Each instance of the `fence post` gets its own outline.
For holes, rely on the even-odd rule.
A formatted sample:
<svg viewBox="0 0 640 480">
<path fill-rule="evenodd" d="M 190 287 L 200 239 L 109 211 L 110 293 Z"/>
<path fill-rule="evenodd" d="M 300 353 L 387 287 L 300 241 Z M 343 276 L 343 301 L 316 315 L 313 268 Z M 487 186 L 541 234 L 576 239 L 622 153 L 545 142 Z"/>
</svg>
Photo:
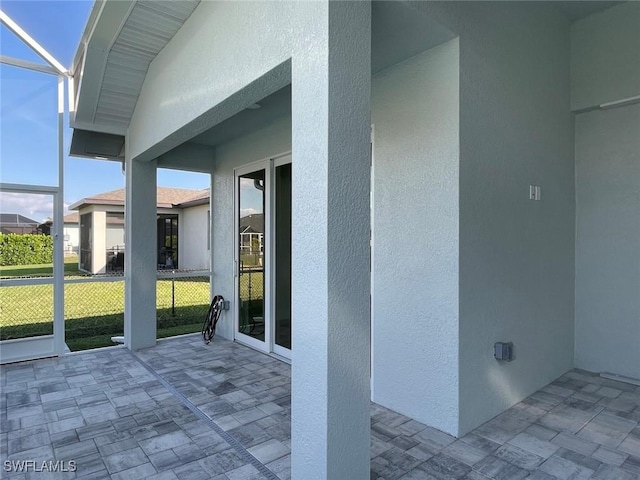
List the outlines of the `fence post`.
<svg viewBox="0 0 640 480">
<path fill-rule="evenodd" d="M 172 273 L 172 316 L 175 317 L 175 270 L 173 270 Z"/>
</svg>

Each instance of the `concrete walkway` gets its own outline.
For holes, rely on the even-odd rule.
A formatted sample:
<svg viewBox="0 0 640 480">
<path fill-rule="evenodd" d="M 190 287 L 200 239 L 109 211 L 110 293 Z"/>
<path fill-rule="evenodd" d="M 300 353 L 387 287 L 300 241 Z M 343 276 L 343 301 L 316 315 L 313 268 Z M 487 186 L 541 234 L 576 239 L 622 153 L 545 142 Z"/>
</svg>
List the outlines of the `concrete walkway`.
<svg viewBox="0 0 640 480">
<path fill-rule="evenodd" d="M 156 347 L 133 354 L 121 347 L 5 366 L 0 369 L 0 454 L 2 478 L 36 478 L 197 479 L 214 478 L 219 480 L 282 479 L 290 478 L 290 367 L 275 359 L 218 337 L 206 347 L 196 335 L 160 341 Z M 604 379 L 588 372 L 573 370 L 460 440 L 372 403 L 371 479 L 409 479 L 640 479 L 640 387 Z M 35 468 L 72 470 L 76 471 L 32 474 Z M 30 468 L 30 473 L 14 471 L 21 466 Z M 35 460 L 35 465 L 19 464 L 25 460 Z"/>
</svg>

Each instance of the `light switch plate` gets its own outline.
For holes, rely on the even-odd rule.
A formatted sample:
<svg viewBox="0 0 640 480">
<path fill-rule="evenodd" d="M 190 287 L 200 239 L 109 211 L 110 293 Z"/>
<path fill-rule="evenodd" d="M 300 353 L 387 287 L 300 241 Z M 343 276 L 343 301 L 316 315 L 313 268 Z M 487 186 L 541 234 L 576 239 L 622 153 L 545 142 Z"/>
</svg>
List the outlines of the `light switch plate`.
<svg viewBox="0 0 640 480">
<path fill-rule="evenodd" d="M 541 188 L 540 186 L 530 185 L 529 194 L 529 198 L 530 200 L 539 201 L 541 198 Z"/>
</svg>

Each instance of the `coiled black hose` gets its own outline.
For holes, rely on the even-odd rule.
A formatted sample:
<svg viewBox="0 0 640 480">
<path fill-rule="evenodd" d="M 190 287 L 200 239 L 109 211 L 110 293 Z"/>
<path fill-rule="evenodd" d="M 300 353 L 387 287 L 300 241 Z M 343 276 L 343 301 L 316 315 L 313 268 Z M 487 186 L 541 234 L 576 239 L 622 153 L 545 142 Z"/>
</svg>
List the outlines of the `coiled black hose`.
<svg viewBox="0 0 640 480">
<path fill-rule="evenodd" d="M 209 344 L 215 335 L 216 326 L 224 306 L 224 298 L 220 295 L 215 295 L 208 310 L 207 315 L 202 330 L 202 336 L 205 344 Z"/>
</svg>

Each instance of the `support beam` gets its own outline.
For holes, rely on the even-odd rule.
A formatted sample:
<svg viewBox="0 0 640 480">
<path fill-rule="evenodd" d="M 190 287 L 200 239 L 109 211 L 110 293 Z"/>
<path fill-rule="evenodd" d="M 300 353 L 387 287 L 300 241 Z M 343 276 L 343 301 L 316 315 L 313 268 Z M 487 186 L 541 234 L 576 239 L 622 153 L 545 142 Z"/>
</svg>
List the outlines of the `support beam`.
<svg viewBox="0 0 640 480">
<path fill-rule="evenodd" d="M 65 341 L 64 298 L 64 223 L 63 219 L 64 215 L 64 120 L 65 107 L 64 102 L 65 77 L 61 75 L 58 78 L 58 110 L 57 126 L 58 140 L 58 192 L 54 197 L 53 229 L 54 241 L 53 264 L 54 288 L 54 352 L 61 356 L 65 351 L 66 345 Z"/>
<path fill-rule="evenodd" d="M 58 74 L 66 76 L 68 73 L 67 69 L 59 62 L 34 39 L 15 22 L 4 12 L 0 9 L 0 22 L 8 28 L 26 44 L 30 48 L 55 69 Z"/>
<path fill-rule="evenodd" d="M 370 164 L 371 6 L 369 2 L 329 2 L 314 2 L 314 25 L 305 25 L 304 42 L 294 50 L 292 76 L 293 207 L 292 232 L 293 328 L 292 391 L 292 479 L 368 479 L 370 466 L 370 320 L 369 221 Z"/>
<path fill-rule="evenodd" d="M 39 72 L 42 73 L 54 75 L 58 75 L 58 72 L 53 68 L 47 65 L 42 65 L 32 62 L 21 59 L 10 57 L 4 55 L 0 55 L 0 63 L 10 65 L 16 67 Z"/>
<path fill-rule="evenodd" d="M 106 243 L 107 227 L 106 212 L 100 211 L 92 210 L 91 214 L 92 218 L 92 242 L 91 273 L 96 274 L 102 274 L 106 273 Z"/>
<path fill-rule="evenodd" d="M 157 319 L 156 313 L 157 251 L 157 185 L 156 162 L 137 162 L 126 155 L 125 249 L 125 346 L 132 350 L 154 346 L 156 342 Z"/>
<path fill-rule="evenodd" d="M 157 158 L 157 164 L 158 168 L 165 168 L 182 170 L 186 170 L 203 173 L 211 173 L 215 156 L 215 148 L 209 146 L 186 142 Z"/>
</svg>

